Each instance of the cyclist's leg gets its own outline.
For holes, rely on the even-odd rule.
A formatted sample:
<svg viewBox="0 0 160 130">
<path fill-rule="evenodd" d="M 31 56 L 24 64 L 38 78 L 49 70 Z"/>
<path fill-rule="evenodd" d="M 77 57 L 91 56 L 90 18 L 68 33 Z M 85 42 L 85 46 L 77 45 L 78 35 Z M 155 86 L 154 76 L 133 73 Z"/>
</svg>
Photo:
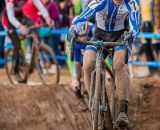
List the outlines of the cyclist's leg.
<svg viewBox="0 0 160 130">
<path fill-rule="evenodd" d="M 91 46 L 87 46 L 84 53 L 83 70 L 84 68 L 84 83 L 86 88 L 89 94 L 89 90 L 91 78 L 91 74 L 94 69 L 95 69 L 96 59 L 96 51 L 95 50 L 97 49 Z"/>
<path fill-rule="evenodd" d="M 92 72 L 95 68 L 96 60 L 96 56 L 97 48 L 93 46 L 87 46 L 84 53 L 83 67 L 84 71 L 84 84 L 89 94 L 89 90 L 91 79 L 91 74 Z M 98 28 L 96 28 L 93 36 L 91 40 L 91 41 L 102 40 L 103 40 L 103 39 L 105 36 L 105 31 Z"/>
<path fill-rule="evenodd" d="M 20 48 L 20 40 L 18 35 L 16 31 L 16 28 L 9 22 L 7 27 L 8 29 L 7 28 L 8 32 L 7 30 L 8 35 L 12 42 L 14 47 L 13 58 L 14 60 L 13 65 L 14 69 L 13 67 L 14 71 L 13 69 L 14 73 L 18 73 L 18 65 L 19 51 L 18 51 Z"/>
<path fill-rule="evenodd" d="M 115 52 L 113 60 L 113 64 L 115 76 L 116 87 L 118 99 L 119 99 L 119 106 L 118 119 L 116 121 L 116 125 L 119 126 L 128 126 L 129 123 L 128 118 L 128 103 L 130 91 L 130 82 L 128 66 L 129 65 L 125 64 L 125 57 L 126 53 L 125 51 L 125 47 L 120 46 L 115 49 Z M 131 52 L 131 48 L 128 48 L 128 54 L 129 56 Z"/>
<path fill-rule="evenodd" d="M 81 66 L 81 62 L 74 62 L 73 65 L 73 71 L 74 71 L 73 75 L 73 79 L 71 84 L 72 88 L 75 92 L 79 90 L 80 80 Z"/>
<path fill-rule="evenodd" d="M 79 88 L 80 82 L 81 74 L 82 60 L 81 62 L 82 58 L 81 60 L 82 56 L 81 53 L 81 49 L 85 49 L 85 45 L 77 45 L 76 43 L 74 51 L 74 56 L 73 71 L 74 71 L 73 76 L 73 80 L 71 85 L 74 90 L 77 90 L 81 88 Z"/>
</svg>

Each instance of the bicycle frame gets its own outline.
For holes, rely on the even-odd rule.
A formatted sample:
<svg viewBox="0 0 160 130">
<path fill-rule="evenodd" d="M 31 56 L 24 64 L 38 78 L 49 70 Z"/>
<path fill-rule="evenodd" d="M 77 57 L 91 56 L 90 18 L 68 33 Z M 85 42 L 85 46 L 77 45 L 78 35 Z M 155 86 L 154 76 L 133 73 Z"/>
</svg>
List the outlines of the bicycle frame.
<svg viewBox="0 0 160 130">
<path fill-rule="evenodd" d="M 100 111 L 104 112 L 105 124 L 105 128 L 106 126 L 109 130 L 113 130 L 114 126 L 115 118 L 115 101 L 114 103 L 115 97 L 115 90 L 116 88 L 115 83 L 115 79 L 114 74 L 107 64 L 105 62 L 103 58 L 103 53 L 102 53 L 105 46 L 112 47 L 121 45 L 126 46 L 126 50 L 125 50 L 127 53 L 127 46 L 128 46 L 127 42 L 108 42 L 96 41 L 98 42 L 90 41 L 79 41 L 75 42 L 72 38 L 71 40 L 72 41 L 71 52 L 71 58 L 73 61 L 74 57 L 73 53 L 74 51 L 74 43 L 92 45 L 96 47 L 97 47 L 98 52 L 97 50 L 96 63 L 95 70 L 92 72 L 91 77 L 91 82 L 89 100 L 89 106 L 92 112 L 93 122 L 93 130 L 97 130 L 98 126 L 98 119 L 99 119 L 98 115 L 99 111 Z M 111 96 L 112 100 L 111 103 L 111 107 L 112 111 L 110 111 L 110 107 L 106 90 L 105 77 L 105 72 L 107 71 L 111 77 Z M 96 85 L 94 85 L 94 79 L 96 79 Z M 100 103 L 101 102 L 102 105 L 100 105 Z M 128 59 L 127 57 L 126 62 Z M 100 108 L 99 109 L 99 104 L 100 106 Z M 106 94 L 106 98 L 105 96 Z"/>
<path fill-rule="evenodd" d="M 51 80 L 54 82 L 54 83 L 58 83 L 59 81 L 59 73 L 58 62 L 52 49 L 47 45 L 43 43 L 41 45 L 41 43 L 36 33 L 32 33 L 27 36 L 27 38 L 31 38 L 32 42 L 31 43 L 31 58 L 29 64 L 29 65 L 25 79 L 26 78 L 27 81 L 27 77 L 28 79 L 30 73 L 33 72 L 34 67 L 36 67 L 39 74 L 39 76 L 41 80 L 45 85 L 47 82 L 46 77 L 47 79 L 50 78 L 49 83 Z M 48 70 L 51 69 L 52 65 L 50 64 L 54 63 L 56 68 L 55 67 L 55 72 Z M 52 77 L 53 75 L 54 79 L 52 80 Z"/>
<path fill-rule="evenodd" d="M 40 44 L 37 36 L 36 33 L 29 33 L 31 34 L 27 34 L 26 38 L 32 38 L 33 42 L 32 40 L 31 44 L 32 42 L 31 47 L 31 53 L 30 51 L 31 55 L 32 53 L 31 58 L 29 63 L 29 67 L 26 74 L 24 78 L 24 81 L 27 81 L 27 79 L 31 70 L 34 66 L 37 60 L 34 59 L 37 57 L 38 51 L 38 45 Z"/>
</svg>

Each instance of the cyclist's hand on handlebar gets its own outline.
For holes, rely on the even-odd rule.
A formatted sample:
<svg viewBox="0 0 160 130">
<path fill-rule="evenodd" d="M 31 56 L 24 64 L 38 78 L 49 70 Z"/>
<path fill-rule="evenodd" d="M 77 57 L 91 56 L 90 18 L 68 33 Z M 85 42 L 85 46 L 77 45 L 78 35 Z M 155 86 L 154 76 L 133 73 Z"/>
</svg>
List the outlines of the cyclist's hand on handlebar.
<svg viewBox="0 0 160 130">
<path fill-rule="evenodd" d="M 130 45 L 133 41 L 133 37 L 131 32 L 125 31 L 124 34 L 124 41 L 128 42 Z"/>
<path fill-rule="evenodd" d="M 19 26 L 20 30 L 23 35 L 27 34 L 28 30 L 24 25 L 20 24 Z"/>
<path fill-rule="evenodd" d="M 72 44 L 72 40 L 75 38 L 75 34 L 74 31 L 68 31 L 67 35 L 66 36 L 66 40 L 70 46 Z"/>
<path fill-rule="evenodd" d="M 71 45 L 72 40 L 76 38 L 76 32 L 78 31 L 77 26 L 78 25 L 71 25 L 71 27 L 69 29 L 68 33 L 67 33 L 66 37 L 67 43 L 68 41 Z"/>
<path fill-rule="evenodd" d="M 65 38 L 66 42 L 66 53 L 69 54 L 70 54 L 72 44 L 73 44 L 75 37 L 75 30 L 71 28 L 70 28 Z"/>
<path fill-rule="evenodd" d="M 75 37 L 74 32 L 73 34 L 70 30 L 66 35 L 65 39 L 66 43 L 66 53 L 69 54 L 70 54 L 71 46 L 72 46 L 72 42 Z"/>
</svg>

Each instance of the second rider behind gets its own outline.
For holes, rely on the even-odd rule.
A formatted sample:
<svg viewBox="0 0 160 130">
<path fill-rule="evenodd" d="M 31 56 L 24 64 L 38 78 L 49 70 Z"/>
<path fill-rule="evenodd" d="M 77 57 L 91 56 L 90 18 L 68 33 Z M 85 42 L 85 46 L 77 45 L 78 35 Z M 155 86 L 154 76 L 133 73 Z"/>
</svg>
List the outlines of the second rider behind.
<svg viewBox="0 0 160 130">
<path fill-rule="evenodd" d="M 18 35 L 16 31 L 17 28 L 20 28 L 21 33 L 24 35 L 28 32 L 27 27 L 24 25 L 32 26 L 30 25 L 38 24 L 39 22 L 39 12 L 41 13 L 43 17 L 46 21 L 49 26 L 52 26 L 52 20 L 51 20 L 47 11 L 43 5 L 40 0 L 5 0 L 6 4 L 6 6 L 4 10 L 4 15 L 3 13 L 2 21 L 3 25 L 7 32 L 9 37 L 13 43 L 14 47 L 14 52 L 13 57 L 15 61 L 13 65 L 13 73 L 15 76 L 17 81 L 19 81 L 21 80 L 18 73 L 18 61 L 20 44 L 20 40 Z"/>
</svg>

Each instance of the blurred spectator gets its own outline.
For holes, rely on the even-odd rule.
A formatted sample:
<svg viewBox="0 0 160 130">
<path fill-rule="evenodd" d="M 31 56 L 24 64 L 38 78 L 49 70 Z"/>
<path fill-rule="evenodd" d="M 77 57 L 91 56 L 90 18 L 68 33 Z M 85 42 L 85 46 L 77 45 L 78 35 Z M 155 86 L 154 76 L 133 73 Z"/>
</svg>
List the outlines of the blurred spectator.
<svg viewBox="0 0 160 130">
<path fill-rule="evenodd" d="M 142 23 L 142 31 L 145 32 L 153 32 L 153 26 L 154 20 L 153 22 L 154 18 L 153 14 L 154 6 L 153 8 L 154 2 L 154 0 L 140 0 L 141 13 Z M 146 39 L 146 44 L 144 44 L 144 50 L 146 57 L 148 61 L 155 61 L 154 55 L 153 54 L 152 43 L 152 39 Z M 149 68 L 149 69 L 151 73 L 154 72 L 154 68 L 150 67 Z"/>
<path fill-rule="evenodd" d="M 60 23 L 59 18 L 60 12 L 59 8 L 57 4 L 54 0 L 41 0 L 45 6 L 48 11 L 51 18 L 54 22 L 54 25 L 55 29 L 59 29 L 60 27 Z M 44 20 L 43 17 L 42 19 Z"/>
<path fill-rule="evenodd" d="M 154 0 L 154 20 L 155 32 L 160 34 L 160 0 Z M 157 49 L 155 49 L 157 57 L 160 58 L 160 57 L 158 57 L 160 54 L 160 41 L 157 41 L 157 44 L 154 44 L 157 46 L 155 48 Z M 158 60 L 160 60 L 159 58 Z"/>
<path fill-rule="evenodd" d="M 74 14 L 75 16 L 80 15 L 80 14 L 82 11 L 82 0 L 75 0 L 74 7 Z"/>
<path fill-rule="evenodd" d="M 59 3 L 60 12 L 61 16 L 61 27 L 69 27 L 74 15 L 73 14 L 73 4 L 71 0 L 61 0 Z"/>
<path fill-rule="evenodd" d="M 156 32 L 160 33 L 160 0 L 154 0 L 154 19 L 155 17 L 154 21 L 155 25 L 154 24 Z"/>
<path fill-rule="evenodd" d="M 1 37 L 0 35 L 0 59 L 3 59 L 4 57 L 4 41 L 5 37 Z M 4 10 L 5 4 L 5 0 L 0 0 L 0 17 L 1 19 L 3 8 Z M 1 21 L 0 19 L 0 31 L 4 31 Z M 4 64 L 1 64 L 0 62 L 0 67 L 3 67 Z"/>
<path fill-rule="evenodd" d="M 80 14 L 86 7 L 90 1 L 91 0 L 75 0 L 74 7 L 74 12 L 75 16 L 80 15 Z"/>
<path fill-rule="evenodd" d="M 54 0 L 50 1 L 52 0 L 42 0 L 43 3 L 48 11 L 51 18 L 54 22 L 54 27 L 55 29 L 59 29 L 60 28 L 60 24 L 59 17 L 60 13 L 59 8 L 57 4 Z M 58 45 L 60 42 L 60 36 L 59 34 L 55 34 L 53 35 L 48 35 L 48 37 L 45 37 L 44 40 L 45 43 L 49 44 L 49 46 L 51 46 L 54 51 L 56 55 L 61 55 L 61 53 L 59 49 L 58 50 Z M 45 22 L 45 19 L 44 21 L 43 17 L 41 21 Z"/>
</svg>

